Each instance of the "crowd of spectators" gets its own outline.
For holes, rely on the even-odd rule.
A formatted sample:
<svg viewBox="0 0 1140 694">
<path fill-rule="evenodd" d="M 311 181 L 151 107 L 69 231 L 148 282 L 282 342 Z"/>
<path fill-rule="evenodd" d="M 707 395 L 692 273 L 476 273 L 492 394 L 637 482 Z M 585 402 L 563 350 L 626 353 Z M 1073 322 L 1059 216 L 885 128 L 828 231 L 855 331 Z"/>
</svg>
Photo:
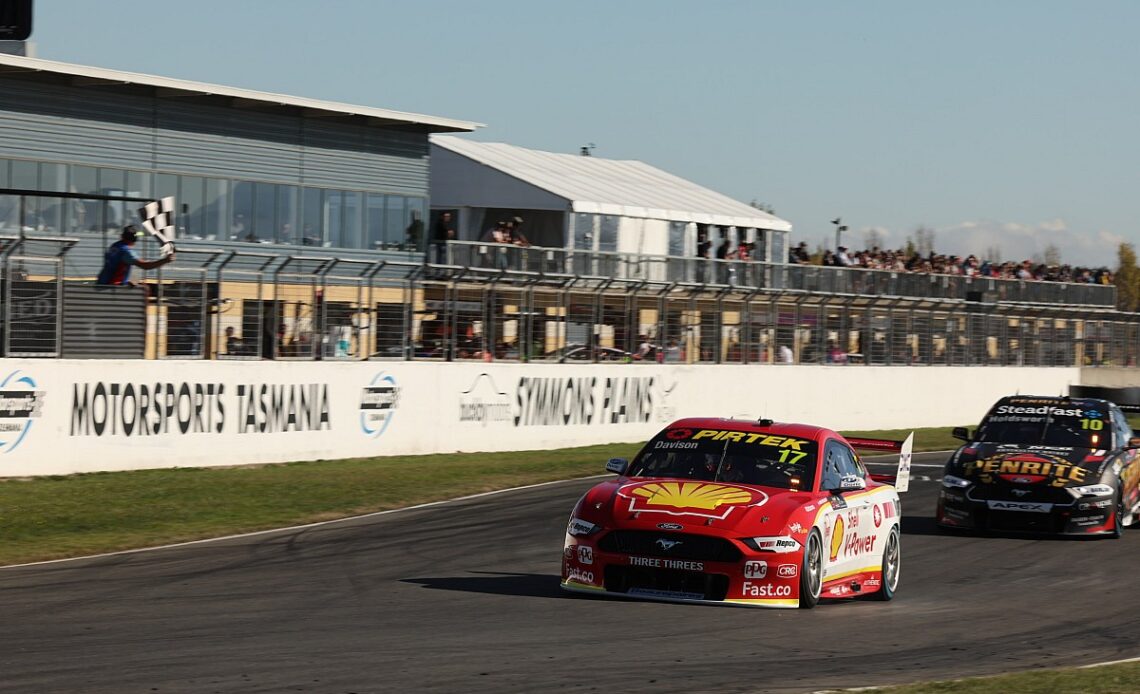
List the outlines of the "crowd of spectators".
<svg viewBox="0 0 1140 694">
<path fill-rule="evenodd" d="M 1100 284 L 1108 285 L 1113 283 L 1113 273 L 1106 267 L 1095 268 L 1037 262 L 1026 260 L 1019 262 L 1002 262 L 980 259 L 974 254 L 963 256 L 932 253 L 927 254 L 909 253 L 902 249 L 894 250 L 875 247 L 869 250 L 853 251 L 841 245 L 837 251 L 826 250 L 815 258 L 808 252 L 806 243 L 801 242 L 790 250 L 789 263 L 805 264 L 917 273 L 1061 282 Z"/>
</svg>

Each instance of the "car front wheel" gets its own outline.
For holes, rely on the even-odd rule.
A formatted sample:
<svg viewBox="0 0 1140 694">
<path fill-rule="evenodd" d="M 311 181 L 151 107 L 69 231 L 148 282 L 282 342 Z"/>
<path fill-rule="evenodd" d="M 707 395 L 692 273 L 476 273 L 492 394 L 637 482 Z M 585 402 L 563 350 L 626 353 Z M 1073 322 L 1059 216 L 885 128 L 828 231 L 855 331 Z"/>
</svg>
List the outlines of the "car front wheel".
<svg viewBox="0 0 1140 694">
<path fill-rule="evenodd" d="M 815 607 L 820 599 L 822 584 L 822 558 L 823 554 L 821 537 L 818 529 L 813 528 L 806 541 L 803 556 L 803 565 L 800 574 L 799 608 L 810 609 Z"/>
</svg>

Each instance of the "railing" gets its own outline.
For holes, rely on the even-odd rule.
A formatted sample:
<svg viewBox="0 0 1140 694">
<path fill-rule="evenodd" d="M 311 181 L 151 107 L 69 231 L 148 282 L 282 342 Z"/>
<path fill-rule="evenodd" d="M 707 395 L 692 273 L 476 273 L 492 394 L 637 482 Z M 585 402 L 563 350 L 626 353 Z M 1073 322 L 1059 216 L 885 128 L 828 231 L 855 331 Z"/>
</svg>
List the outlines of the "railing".
<svg viewBox="0 0 1140 694">
<path fill-rule="evenodd" d="M 769 286 L 656 280 L 649 277 L 624 277 L 401 262 L 202 248 L 179 248 L 178 261 L 149 274 L 141 288 L 95 288 L 90 278 L 68 275 L 65 258 L 71 239 L 0 239 L 0 318 L 5 356 L 192 359 L 419 360 L 491 360 L 580 363 L 584 362 L 886 365 L 990 365 L 1015 366 L 1136 365 L 1140 350 L 1139 316 L 1084 305 L 974 301 L 966 292 L 997 290 L 967 280 L 826 268 L 741 263 L 744 278 L 754 269 Z M 892 296 L 893 291 L 913 291 L 905 282 L 924 288 L 935 282 L 950 297 Z M 612 266 L 632 268 L 629 256 L 614 254 L 591 258 Z M 686 269 L 686 263 L 647 265 L 643 257 L 639 273 L 662 268 Z M 532 259 L 548 260 L 543 250 L 520 249 Z M 734 269 L 713 263 L 702 264 L 704 270 Z M 1074 285 L 1061 285 L 1057 297 Z"/>
<path fill-rule="evenodd" d="M 459 266 L 531 272 L 612 277 L 616 279 L 686 283 L 772 290 L 935 299 L 956 299 L 990 303 L 1062 304 L 1113 307 L 1116 301 L 1115 287 L 1108 285 L 1017 280 L 821 266 L 694 258 L 628 253 L 583 251 L 452 240 L 448 245 L 448 263 Z"/>
</svg>

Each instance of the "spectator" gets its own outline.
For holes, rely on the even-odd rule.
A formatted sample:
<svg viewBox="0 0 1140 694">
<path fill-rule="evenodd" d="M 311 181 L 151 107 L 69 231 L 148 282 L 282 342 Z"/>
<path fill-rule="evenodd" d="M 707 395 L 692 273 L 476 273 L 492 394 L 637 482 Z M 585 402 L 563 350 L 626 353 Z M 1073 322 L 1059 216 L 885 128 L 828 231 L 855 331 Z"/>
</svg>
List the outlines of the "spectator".
<svg viewBox="0 0 1140 694">
<path fill-rule="evenodd" d="M 411 210 L 411 221 L 405 230 L 406 238 L 406 249 L 412 251 L 420 251 L 423 237 L 424 226 L 423 222 L 420 218 L 420 212 L 417 210 Z"/>
<path fill-rule="evenodd" d="M 434 226 L 431 239 L 431 244 L 435 258 L 434 262 L 438 264 L 444 264 L 447 260 L 447 243 L 456 239 L 456 231 L 452 219 L 452 212 L 445 211 L 441 213 Z"/>
<path fill-rule="evenodd" d="M 793 352 L 789 346 L 785 344 L 780 344 L 777 350 L 777 363 L 790 364 L 794 363 L 794 356 Z"/>
<path fill-rule="evenodd" d="M 137 240 L 137 232 L 133 226 L 129 225 L 123 228 L 120 240 L 111 245 L 105 253 L 104 264 L 97 278 L 97 285 L 128 285 L 133 286 L 129 279 L 131 267 L 135 266 L 144 271 L 157 268 L 174 261 L 174 253 L 158 259 L 149 261 L 140 259 L 133 247 Z"/>
<path fill-rule="evenodd" d="M 520 228 L 524 220 L 520 216 L 516 216 L 506 223 L 506 229 L 510 240 L 509 242 L 522 247 L 529 247 L 531 244 L 527 238 L 522 233 Z"/>
<path fill-rule="evenodd" d="M 633 358 L 640 360 L 650 360 L 653 358 L 656 348 L 647 335 L 641 335 L 638 350 Z"/>
<path fill-rule="evenodd" d="M 235 328 L 232 326 L 227 326 L 225 330 L 225 347 L 227 355 L 238 355 L 244 353 L 244 345 L 241 339 L 235 335 Z"/>
<path fill-rule="evenodd" d="M 837 266 L 845 267 L 849 267 L 853 265 L 853 262 L 848 254 L 848 248 L 840 245 L 835 256 L 835 262 Z"/>
</svg>

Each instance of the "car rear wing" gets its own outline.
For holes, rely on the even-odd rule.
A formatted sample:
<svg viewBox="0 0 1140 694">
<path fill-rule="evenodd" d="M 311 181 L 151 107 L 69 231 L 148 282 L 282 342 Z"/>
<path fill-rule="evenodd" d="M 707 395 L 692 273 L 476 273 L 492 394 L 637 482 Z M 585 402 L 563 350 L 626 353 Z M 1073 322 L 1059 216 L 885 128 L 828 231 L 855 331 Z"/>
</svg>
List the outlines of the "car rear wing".
<svg viewBox="0 0 1140 694">
<path fill-rule="evenodd" d="M 844 437 L 855 448 L 899 453 L 899 461 L 897 470 L 895 475 L 879 474 L 870 474 L 871 480 L 892 484 L 899 493 L 906 492 L 909 488 L 909 482 L 914 434 L 912 432 L 902 441 L 853 437 Z"/>
</svg>

